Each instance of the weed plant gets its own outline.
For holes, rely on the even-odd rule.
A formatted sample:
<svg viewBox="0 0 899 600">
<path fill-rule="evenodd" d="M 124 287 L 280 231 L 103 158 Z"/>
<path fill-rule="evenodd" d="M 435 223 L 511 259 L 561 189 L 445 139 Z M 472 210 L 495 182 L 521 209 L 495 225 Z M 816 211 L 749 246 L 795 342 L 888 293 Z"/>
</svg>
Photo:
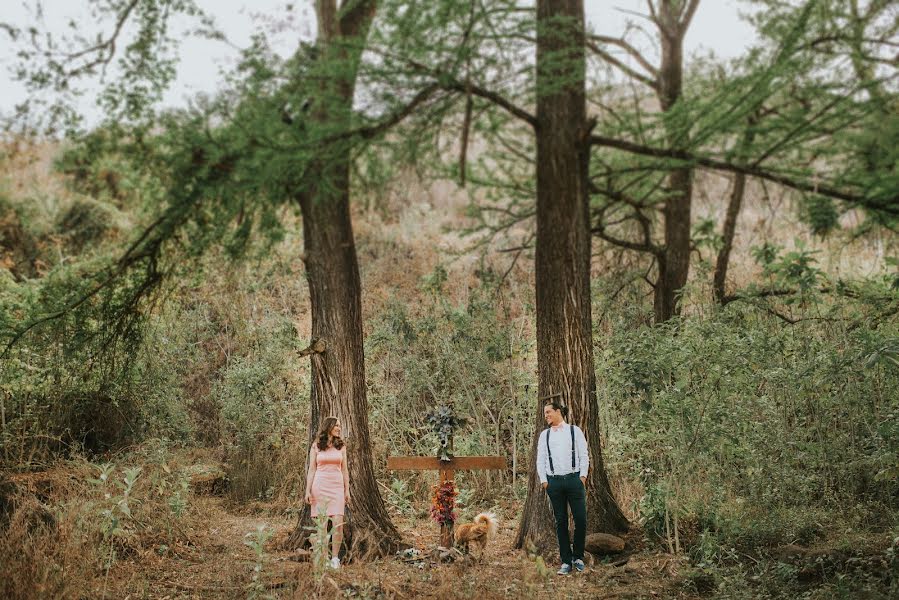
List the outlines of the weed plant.
<svg viewBox="0 0 899 600">
<path fill-rule="evenodd" d="M 272 531 L 268 529 L 262 524 L 256 530 L 245 535 L 244 544 L 250 548 L 253 552 L 255 560 L 252 566 L 252 575 L 251 580 L 247 586 L 247 600 L 268 600 L 272 598 L 264 581 L 265 569 L 267 562 L 267 556 L 265 550 L 265 545 L 272 535 Z"/>
</svg>

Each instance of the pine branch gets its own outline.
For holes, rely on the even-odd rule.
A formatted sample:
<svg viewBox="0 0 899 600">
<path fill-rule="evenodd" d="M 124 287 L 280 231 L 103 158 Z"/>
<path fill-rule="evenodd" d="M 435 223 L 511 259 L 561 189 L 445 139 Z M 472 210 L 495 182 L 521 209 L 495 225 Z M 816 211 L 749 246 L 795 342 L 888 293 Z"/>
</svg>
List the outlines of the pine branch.
<svg viewBox="0 0 899 600">
<path fill-rule="evenodd" d="M 402 60 L 410 67 L 421 74 L 433 78 L 436 85 L 445 90 L 474 95 L 485 99 L 533 127 L 537 127 L 537 117 L 530 113 L 499 93 L 469 81 L 463 82 L 450 73 L 439 69 L 430 67 L 412 59 L 404 57 L 399 57 L 384 49 L 368 48 L 369 51 L 377 52 L 391 58 Z"/>
</svg>

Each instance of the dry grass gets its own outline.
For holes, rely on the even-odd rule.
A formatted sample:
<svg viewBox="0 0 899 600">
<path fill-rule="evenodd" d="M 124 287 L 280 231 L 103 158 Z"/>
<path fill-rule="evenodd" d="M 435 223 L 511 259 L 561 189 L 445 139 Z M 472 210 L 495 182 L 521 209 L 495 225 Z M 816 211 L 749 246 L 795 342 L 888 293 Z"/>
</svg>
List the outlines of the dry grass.
<svg viewBox="0 0 899 600">
<path fill-rule="evenodd" d="M 109 573 L 124 562 L 143 560 L 162 551 L 180 559 L 193 554 L 195 546 L 191 526 L 203 517 L 190 506 L 185 465 L 193 461 L 190 453 L 178 458 L 161 455 L 157 450 L 137 451 L 120 465 L 107 469 L 108 478 L 105 482 L 95 481 L 102 469 L 83 460 L 72 460 L 43 471 L 9 475 L 4 482 L 2 500 L 8 508 L 8 522 L 0 524 L 0 598 L 66 598 L 99 597 L 102 590 L 109 585 Z M 126 466 L 139 466 L 141 470 L 129 494 L 127 509 L 122 510 L 122 483 Z"/>
<path fill-rule="evenodd" d="M 0 598 L 75 598 L 79 596 L 75 590 L 84 589 L 90 577 L 89 573 L 97 561 L 93 536 L 84 528 L 77 509 L 63 509 L 71 497 L 85 495 L 86 486 L 82 481 L 88 470 L 81 468 L 56 467 L 40 473 L 15 474 L 5 478 L 2 485 L 3 501 L 9 511 L 5 516 L 9 521 L 0 520 Z"/>
<path fill-rule="evenodd" d="M 408 562 L 394 556 L 366 562 L 345 565 L 340 571 L 316 575 L 310 562 L 296 562 L 290 552 L 275 550 L 277 544 L 269 544 L 262 566 L 259 590 L 276 598 L 432 598 L 436 599 L 503 598 L 539 598 L 550 594 L 559 598 L 630 598 L 650 596 L 689 598 L 694 596 L 682 590 L 683 559 L 649 553 L 637 553 L 624 566 L 592 565 L 586 574 L 562 578 L 541 570 L 533 560 L 511 548 L 517 522 L 506 521 L 498 538 L 488 546 L 482 561 L 442 564 L 432 560 Z M 227 598 L 253 596 L 256 558 L 243 541 L 260 527 L 276 531 L 283 537 L 293 526 L 293 519 L 274 516 L 229 513 L 220 498 L 194 497 L 195 509 L 202 517 L 191 524 L 191 544 L 174 552 L 160 553 L 151 548 L 116 561 L 107 578 L 99 569 L 73 572 L 57 597 Z M 427 556 L 437 543 L 437 527 L 426 520 L 397 520 L 407 540 Z M 30 594 L 23 585 L 21 598 L 41 598 L 47 587 L 30 587 Z M 42 556 L 43 565 L 52 565 L 53 556 Z"/>
<path fill-rule="evenodd" d="M 467 560 L 448 565 L 432 560 L 408 561 L 394 556 L 346 565 L 340 571 L 317 574 L 309 562 L 299 562 L 276 541 L 291 532 L 296 522 L 281 502 L 233 504 L 225 497 L 189 493 L 182 516 L 173 519 L 170 508 L 171 483 L 181 474 L 199 472 L 199 466 L 215 464 L 217 453 L 205 450 L 165 452 L 151 445 L 124 456 L 113 472 L 116 479 L 129 464 L 142 467 L 132 495 L 133 518 L 122 517 L 122 534 L 104 539 L 102 510 L 110 506 L 106 493 L 115 493 L 112 487 L 89 482 L 99 470 L 81 459 L 62 463 L 44 471 L 13 475 L 3 489 L 15 488 L 10 520 L 0 534 L 0 598 L 215 598 L 252 597 L 257 591 L 281 598 L 538 598 L 550 593 L 559 598 L 624 598 L 660 594 L 665 597 L 692 597 L 683 590 L 682 559 L 639 550 L 624 566 L 594 564 L 586 574 L 561 579 L 522 552 L 511 550 L 521 503 L 505 500 L 496 507 L 501 520 L 499 536 L 488 545 L 482 563 Z M 394 519 L 408 543 L 426 557 L 438 543 L 438 528 L 427 518 L 395 514 Z M 261 562 L 245 542 L 260 530 L 274 533 Z M 416 504 L 414 514 L 426 514 L 425 506 Z M 254 582 L 255 566 L 261 565 L 261 576 Z"/>
</svg>

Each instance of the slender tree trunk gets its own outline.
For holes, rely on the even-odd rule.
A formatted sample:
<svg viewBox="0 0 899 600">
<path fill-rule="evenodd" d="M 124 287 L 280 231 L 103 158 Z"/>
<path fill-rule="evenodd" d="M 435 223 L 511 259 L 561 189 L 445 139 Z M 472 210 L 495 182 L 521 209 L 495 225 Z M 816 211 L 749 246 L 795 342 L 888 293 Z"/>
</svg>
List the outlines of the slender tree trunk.
<svg viewBox="0 0 899 600">
<path fill-rule="evenodd" d="M 584 430 L 591 453 L 591 467 L 588 479 L 588 532 L 619 532 L 627 529 L 628 523 L 613 498 L 602 459 L 592 346 L 590 279 L 591 236 L 589 226 L 587 181 L 589 151 L 585 99 L 584 20 L 582 0 L 538 0 L 537 7 L 537 222 L 536 260 L 537 338 L 539 397 L 531 457 L 535 457 L 538 436 L 545 426 L 542 419 L 542 407 L 548 397 L 558 398 L 570 408 L 570 421 Z M 536 473 L 536 464 L 531 464 L 528 491 L 515 546 L 520 548 L 532 543 L 542 554 L 553 554 L 557 549 L 552 512 Z"/>
<path fill-rule="evenodd" d="M 726 291 L 726 279 L 729 266 L 729 260 L 735 236 L 737 222 L 744 198 L 747 176 L 743 173 L 738 173 L 735 178 L 733 187 L 726 212 L 722 233 L 722 245 L 717 256 L 713 278 L 713 293 L 717 302 L 723 303 Z M 741 139 L 736 160 L 745 163 L 747 155 L 755 137 L 755 130 L 760 114 L 757 112 L 749 117 L 746 129 Z"/>
<path fill-rule="evenodd" d="M 312 312 L 311 397 L 310 446 L 324 416 L 334 415 L 340 420 L 347 443 L 351 501 L 351 518 L 347 523 L 345 540 L 356 554 L 393 552 L 400 545 L 400 536 L 387 513 L 374 476 L 369 429 L 364 365 L 360 278 L 350 215 L 350 175 L 351 147 L 348 142 L 335 142 L 321 149 L 318 160 L 310 168 L 313 182 L 305 186 L 298 199 L 302 213 L 306 272 Z M 374 2 L 360 2 L 340 20 L 334 0 L 321 0 L 316 4 L 322 60 L 332 61 L 335 77 L 323 85 L 321 97 L 313 105 L 311 117 L 322 130 L 330 131 L 348 123 L 352 108 L 357 67 L 362 45 L 345 44 L 339 38 L 365 39 L 374 11 Z M 308 505 L 290 541 L 298 543 L 307 537 L 312 523 Z"/>
<path fill-rule="evenodd" d="M 716 302 L 723 303 L 724 299 L 727 273 L 729 265 L 729 259 L 735 235 L 737 221 L 745 193 L 746 175 L 739 172 L 735 178 L 725 217 L 722 234 L 722 245 L 717 256 L 713 278 L 713 290 Z"/>
<path fill-rule="evenodd" d="M 691 233 L 691 211 L 693 184 L 693 169 L 688 167 L 674 169 L 669 175 L 667 195 L 663 210 L 665 243 L 664 248 L 664 259 L 659 261 L 659 274 L 654 293 L 654 313 L 656 322 L 663 322 L 680 313 L 679 295 L 687 282 L 689 273 Z M 682 94 L 683 64 L 683 39 L 685 31 L 674 12 L 675 8 L 671 2 L 661 2 L 659 20 L 662 60 L 659 73 L 660 101 L 663 112 L 669 112 L 678 102 Z M 669 144 L 672 149 L 683 149 L 688 141 L 685 137 L 685 129 L 669 124 Z"/>
</svg>

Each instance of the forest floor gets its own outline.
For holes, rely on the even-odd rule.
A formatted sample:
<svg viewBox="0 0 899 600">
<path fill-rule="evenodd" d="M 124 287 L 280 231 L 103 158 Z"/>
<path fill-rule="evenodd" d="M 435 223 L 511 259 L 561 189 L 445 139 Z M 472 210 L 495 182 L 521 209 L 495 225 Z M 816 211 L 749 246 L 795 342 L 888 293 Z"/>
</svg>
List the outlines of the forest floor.
<svg viewBox="0 0 899 600">
<path fill-rule="evenodd" d="M 707 569 L 692 563 L 685 553 L 669 554 L 661 544 L 646 541 L 638 530 L 628 536 L 626 553 L 600 561 L 588 555 L 587 572 L 557 577 L 555 560 L 547 564 L 512 548 L 521 506 L 509 500 L 496 508 L 501 519 L 498 534 L 479 561 L 472 556 L 448 564 L 431 557 L 438 544 L 439 528 L 424 516 L 427 510 L 407 511 L 392 516 L 405 541 L 418 551 L 414 557 L 399 555 L 346 563 L 340 570 L 316 569 L 307 553 L 288 550 L 285 541 L 297 522 L 280 501 L 235 502 L 223 487 L 221 465 L 207 463 L 208 452 L 187 452 L 165 462 L 141 462 L 145 488 L 132 501 L 137 510 L 132 519 L 131 538 L 123 539 L 108 571 L 103 566 L 96 522 L 87 517 L 106 513 L 97 509 L 119 501 L 96 486 L 96 466 L 82 461 L 70 461 L 43 471 L 12 475 L 9 479 L 17 491 L 19 509 L 47 507 L 30 514 L 49 524 L 42 547 L 35 527 L 23 536 L 2 538 L 20 549 L 4 556 L 16 564 L 6 590 L 16 598 L 190 599 L 197 598 L 343 598 L 392 599 L 595 598 L 599 599 L 800 598 L 819 600 L 834 598 L 893 599 L 899 577 L 899 539 L 889 532 L 854 532 L 851 537 L 821 537 L 807 546 L 775 543 L 752 556 L 730 549 L 735 560 Z M 152 501 L 150 482 L 162 473 L 192 473 L 186 508 L 176 522 L 159 519 L 172 505 Z M 92 532 L 79 546 L 64 515 L 67 510 Z M 22 520 L 14 519 L 9 531 L 22 531 Z M 33 562 L 46 562 L 43 569 L 33 569 Z M 28 580 L 27 570 L 39 573 Z"/>
<path fill-rule="evenodd" d="M 206 496 L 197 498 L 196 505 L 204 516 L 201 526 L 189 532 L 191 544 L 168 549 L 164 554 L 148 551 L 142 556 L 118 561 L 109 573 L 108 580 L 97 580 L 96 597 L 119 598 L 219 598 L 248 597 L 301 598 L 538 598 L 551 594 L 555 598 L 688 598 L 701 597 L 684 591 L 683 559 L 665 554 L 647 552 L 632 554 L 624 565 L 614 566 L 593 562 L 585 573 L 564 577 L 555 575 L 556 567 L 551 564 L 549 575 L 523 552 L 511 550 L 517 523 L 510 521 L 501 524 L 498 537 L 487 548 L 481 562 L 465 561 L 444 564 L 427 558 L 411 562 L 396 556 L 343 565 L 338 571 L 328 569 L 321 578 L 316 577 L 311 562 L 279 547 L 280 542 L 295 526 L 295 519 L 231 510 L 222 497 Z M 407 542 L 427 557 L 438 543 L 438 529 L 432 522 L 410 521 L 397 523 Z M 245 540 L 262 526 L 275 532 L 261 561 Z M 254 582 L 255 566 L 261 562 L 261 576 Z"/>
</svg>

